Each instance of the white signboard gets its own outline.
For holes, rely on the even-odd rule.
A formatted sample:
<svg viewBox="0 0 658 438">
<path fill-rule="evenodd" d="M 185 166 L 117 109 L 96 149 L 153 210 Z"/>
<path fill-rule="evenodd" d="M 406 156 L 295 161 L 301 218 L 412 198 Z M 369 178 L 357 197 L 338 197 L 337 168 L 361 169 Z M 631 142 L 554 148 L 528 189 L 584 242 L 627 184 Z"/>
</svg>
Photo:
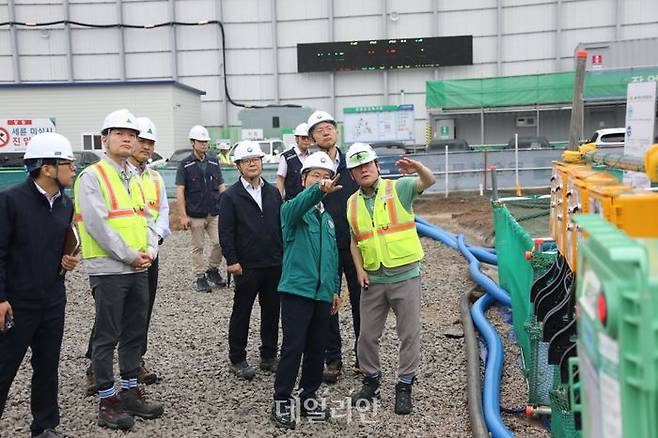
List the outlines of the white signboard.
<svg viewBox="0 0 658 438">
<path fill-rule="evenodd" d="M 24 152 L 32 137 L 40 133 L 47 132 L 56 132 L 55 122 L 55 118 L 44 118 L 40 119 L 0 119 L 0 152 Z"/>
<path fill-rule="evenodd" d="M 385 106 L 344 108 L 344 138 L 346 143 L 364 142 L 369 143 L 408 143 L 414 141 L 414 106 L 410 104 L 396 106 L 392 105 Z"/>
<path fill-rule="evenodd" d="M 626 128 L 624 153 L 630 155 L 640 157 L 644 157 L 645 153 L 653 143 L 654 137 L 654 129 L 656 113 L 656 82 L 633 82 L 628 84 L 627 93 Z M 635 187 L 649 187 L 650 183 L 645 173 L 630 172 L 626 172 L 623 181 Z"/>
<path fill-rule="evenodd" d="M 244 140 L 262 140 L 263 138 L 263 129 L 242 129 L 241 132 L 241 139 Z"/>
</svg>

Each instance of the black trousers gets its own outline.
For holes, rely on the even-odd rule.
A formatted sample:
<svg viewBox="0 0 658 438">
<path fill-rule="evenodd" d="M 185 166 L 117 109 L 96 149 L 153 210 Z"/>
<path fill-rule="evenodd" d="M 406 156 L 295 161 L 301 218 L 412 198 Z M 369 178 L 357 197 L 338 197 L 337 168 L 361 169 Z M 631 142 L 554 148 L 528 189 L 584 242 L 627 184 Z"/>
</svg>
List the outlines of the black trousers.
<svg viewBox="0 0 658 438">
<path fill-rule="evenodd" d="M 261 358 L 273 358 L 277 355 L 278 332 L 280 309 L 280 302 L 277 290 L 281 274 L 281 267 L 274 267 L 270 268 L 263 268 L 243 269 L 243 274 L 234 278 L 234 302 L 229 324 L 229 360 L 234 364 L 244 361 L 247 357 L 246 352 L 251 314 L 254 302 L 257 296 L 261 310 L 260 335 L 261 339 L 260 354 Z"/>
<path fill-rule="evenodd" d="M 302 402 L 307 399 L 313 398 L 322 381 L 324 352 L 328 331 L 331 303 L 316 300 L 292 294 L 281 293 L 281 314 L 283 338 L 280 361 L 276 374 L 274 400 L 288 400 L 294 388 L 303 354 L 302 372 L 300 382 L 301 393 L 299 398 Z"/>
<path fill-rule="evenodd" d="M 347 282 L 353 322 L 353 328 L 355 336 L 354 348 L 355 358 L 360 326 L 360 302 L 361 288 L 358 282 L 356 271 L 349 249 L 339 249 L 339 276 L 344 272 Z M 340 333 L 339 318 L 339 313 L 330 316 L 329 327 L 329 331 L 325 353 L 325 363 L 329 363 L 342 360 L 342 342 Z"/>
<path fill-rule="evenodd" d="M 157 290 L 159 270 L 159 256 L 155 258 L 148 270 L 148 282 L 149 300 L 147 314 L 147 326 L 146 331 L 144 334 L 144 338 L 142 350 L 142 356 L 146 355 L 148 340 L 148 332 Z M 88 347 L 86 353 L 86 358 L 91 360 L 92 354 L 92 345 L 95 328 L 95 322 L 94 322 L 88 343 Z"/>
<path fill-rule="evenodd" d="M 0 419 L 4 411 L 10 387 L 22 362 L 28 347 L 32 352 L 31 363 L 33 370 L 31 384 L 31 411 L 33 419 L 31 426 L 31 431 L 33 436 L 41 433 L 44 429 L 57 427 L 59 423 L 58 390 L 58 369 L 64 328 L 65 310 L 65 302 L 55 306 L 39 309 L 25 309 L 14 307 L 13 311 L 15 326 L 5 333 L 0 333 Z"/>
<path fill-rule="evenodd" d="M 146 319 L 148 304 L 148 277 L 146 272 L 119 275 L 91 276 L 90 283 L 94 296 L 96 311 L 92 350 L 92 364 L 98 389 L 105 390 L 113 386 L 114 382 L 113 362 L 114 351 L 118 343 L 118 359 L 121 379 L 137 378 L 141 362 L 142 345 L 146 328 Z"/>
</svg>

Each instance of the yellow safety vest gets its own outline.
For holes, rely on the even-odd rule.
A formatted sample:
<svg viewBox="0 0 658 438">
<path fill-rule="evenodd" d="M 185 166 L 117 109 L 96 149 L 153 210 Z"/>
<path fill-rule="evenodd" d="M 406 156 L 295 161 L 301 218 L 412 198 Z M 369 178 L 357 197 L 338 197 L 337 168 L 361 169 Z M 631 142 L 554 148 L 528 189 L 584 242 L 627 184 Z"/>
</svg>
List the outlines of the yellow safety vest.
<svg viewBox="0 0 658 438">
<path fill-rule="evenodd" d="M 377 271 L 382 264 L 387 268 L 394 268 L 422 260 L 424 253 L 416 231 L 414 214 L 406 210 L 400 201 L 395 186 L 395 181 L 391 180 L 381 179 L 377 188 L 372 217 L 359 190 L 348 199 L 347 214 L 351 230 L 356 239 L 360 251 L 362 256 L 365 271 Z"/>
<path fill-rule="evenodd" d="M 224 155 L 220 153 L 218 153 L 217 156 L 219 163 L 225 165 L 231 165 L 233 164 L 229 155 Z"/>
<path fill-rule="evenodd" d="M 150 169 L 146 169 L 142 175 L 134 177 L 131 181 L 131 187 L 135 184 L 139 184 L 143 191 L 146 203 L 153 221 L 157 221 L 160 213 L 161 197 L 161 189 L 164 183 L 162 177 L 156 170 Z M 139 189 L 136 187 L 130 191 L 134 195 L 139 193 Z"/>
<path fill-rule="evenodd" d="M 146 251 L 148 244 L 148 228 L 145 207 L 145 199 L 143 191 L 138 182 L 131 180 L 132 195 L 128 193 L 117 170 L 106 160 L 102 160 L 86 169 L 82 172 L 94 172 L 98 179 L 102 195 L 105 201 L 108 212 L 107 224 L 118 233 L 127 245 L 138 251 Z M 107 253 L 88 233 L 85 228 L 84 221 L 79 208 L 78 178 L 74 187 L 75 203 L 75 219 L 77 223 L 81 241 L 83 259 L 88 259 L 100 257 L 108 257 Z"/>
</svg>

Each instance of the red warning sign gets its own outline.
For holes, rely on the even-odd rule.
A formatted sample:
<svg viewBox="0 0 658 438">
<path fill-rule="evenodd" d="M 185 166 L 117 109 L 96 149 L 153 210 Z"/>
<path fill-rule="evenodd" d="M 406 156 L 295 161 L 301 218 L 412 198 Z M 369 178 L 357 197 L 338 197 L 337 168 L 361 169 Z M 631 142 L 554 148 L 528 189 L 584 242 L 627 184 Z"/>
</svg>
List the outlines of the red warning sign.
<svg viewBox="0 0 658 438">
<path fill-rule="evenodd" d="M 10 137 L 9 133 L 5 128 L 1 127 L 0 128 L 0 148 L 4 147 L 9 143 Z"/>
</svg>

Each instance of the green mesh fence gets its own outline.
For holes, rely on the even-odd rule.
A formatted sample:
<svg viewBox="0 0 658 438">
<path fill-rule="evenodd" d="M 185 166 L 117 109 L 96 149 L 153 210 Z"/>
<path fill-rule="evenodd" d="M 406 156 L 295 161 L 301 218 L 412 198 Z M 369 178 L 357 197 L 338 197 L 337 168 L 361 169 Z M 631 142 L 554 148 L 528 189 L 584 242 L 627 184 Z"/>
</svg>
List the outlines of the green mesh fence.
<svg viewBox="0 0 658 438">
<path fill-rule="evenodd" d="M 574 414 L 571 410 L 569 399 L 568 385 L 562 383 L 560 379 L 560 374 L 559 367 L 555 367 L 553 381 L 554 385 L 554 389 L 550 391 L 551 413 L 551 433 L 553 438 L 581 438 L 581 432 L 576 429 Z"/>
</svg>

